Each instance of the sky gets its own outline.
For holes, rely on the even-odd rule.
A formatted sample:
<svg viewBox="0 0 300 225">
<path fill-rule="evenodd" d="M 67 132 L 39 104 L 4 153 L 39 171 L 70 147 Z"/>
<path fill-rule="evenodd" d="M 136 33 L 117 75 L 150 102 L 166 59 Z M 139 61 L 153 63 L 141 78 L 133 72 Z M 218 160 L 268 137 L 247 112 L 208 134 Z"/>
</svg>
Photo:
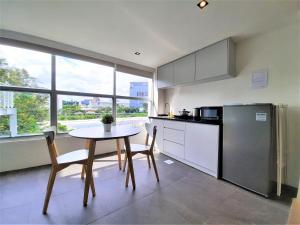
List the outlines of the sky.
<svg viewBox="0 0 300 225">
<path fill-rule="evenodd" d="M 113 68 L 106 66 L 74 59 L 57 56 L 56 59 L 56 86 L 57 90 L 72 91 L 113 95 Z M 0 58 L 6 59 L 9 67 L 15 67 L 26 70 L 32 77 L 36 78 L 39 87 L 50 89 L 51 87 L 51 54 L 13 47 L 4 45 L 0 45 Z M 117 95 L 129 96 L 130 86 L 130 82 L 134 81 L 136 82 L 150 82 L 150 79 L 119 72 L 117 72 L 117 78 L 116 82 L 117 88 Z M 59 98 L 64 99 L 75 100 L 79 97 L 71 97 Z M 151 84 L 149 83 L 149 88 L 151 88 Z"/>
</svg>

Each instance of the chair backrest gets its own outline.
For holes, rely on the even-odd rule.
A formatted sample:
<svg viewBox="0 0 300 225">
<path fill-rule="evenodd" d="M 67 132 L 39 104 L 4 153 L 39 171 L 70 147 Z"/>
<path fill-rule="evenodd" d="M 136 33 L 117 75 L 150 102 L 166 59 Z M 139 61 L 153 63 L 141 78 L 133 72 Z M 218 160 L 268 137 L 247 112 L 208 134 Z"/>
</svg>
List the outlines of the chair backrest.
<svg viewBox="0 0 300 225">
<path fill-rule="evenodd" d="M 152 137 L 152 141 L 150 147 L 150 151 L 153 151 L 156 137 L 157 130 L 157 126 L 153 126 L 149 123 L 145 123 L 145 127 L 147 132 L 146 140 L 145 144 L 148 145 L 149 140 L 149 136 Z"/>
<path fill-rule="evenodd" d="M 57 127 L 53 126 L 47 129 L 43 132 L 46 139 L 49 152 L 50 157 L 53 165 L 57 165 L 57 157 L 58 155 L 55 143 L 55 136 L 56 128 Z"/>
</svg>

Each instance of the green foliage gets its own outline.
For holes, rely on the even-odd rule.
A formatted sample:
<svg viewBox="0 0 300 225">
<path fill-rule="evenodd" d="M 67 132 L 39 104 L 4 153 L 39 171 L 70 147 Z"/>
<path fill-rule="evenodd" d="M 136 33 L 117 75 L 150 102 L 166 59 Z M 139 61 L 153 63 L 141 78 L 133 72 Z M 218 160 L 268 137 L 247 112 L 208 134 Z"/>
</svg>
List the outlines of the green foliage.
<svg viewBox="0 0 300 225">
<path fill-rule="evenodd" d="M 9 117 L 7 116 L 0 116 L 0 135 L 8 135 L 9 133 Z"/>
<path fill-rule="evenodd" d="M 21 92 L 19 93 L 15 93 L 14 98 L 14 105 L 17 110 L 18 134 L 36 133 L 40 133 L 43 128 L 43 122 L 49 120 L 49 110 L 48 108 L 49 104 L 47 95 L 39 94 L 34 94 Z M 15 86 L 30 87 L 37 87 L 36 80 L 30 76 L 26 70 L 12 67 L 9 67 L 5 59 L 0 59 L 0 84 L 7 84 Z M 8 117 L 1 117 L 0 124 L 0 133 L 2 133 L 9 130 L 9 122 Z"/>
<path fill-rule="evenodd" d="M 46 120 L 49 120 L 49 111 L 47 106 L 48 100 L 47 96 L 40 94 L 19 93 L 15 95 L 14 104 L 17 109 L 17 114 L 18 132 L 19 134 L 34 133 L 39 133 L 42 131 L 42 127 L 38 124 L 40 124 Z"/>
<path fill-rule="evenodd" d="M 114 119 L 112 115 L 110 114 L 105 114 L 102 118 L 102 120 L 101 120 L 103 124 L 109 124 L 115 121 L 114 120 Z"/>
<path fill-rule="evenodd" d="M 61 132 L 67 132 L 68 130 L 67 126 L 60 123 L 58 123 L 58 131 Z"/>
<path fill-rule="evenodd" d="M 9 67 L 5 59 L 0 59 L 0 84 L 6 84 L 14 86 L 31 87 L 37 87 L 36 80 L 35 78 L 31 77 L 25 69 L 21 69 L 13 67 Z"/>
</svg>

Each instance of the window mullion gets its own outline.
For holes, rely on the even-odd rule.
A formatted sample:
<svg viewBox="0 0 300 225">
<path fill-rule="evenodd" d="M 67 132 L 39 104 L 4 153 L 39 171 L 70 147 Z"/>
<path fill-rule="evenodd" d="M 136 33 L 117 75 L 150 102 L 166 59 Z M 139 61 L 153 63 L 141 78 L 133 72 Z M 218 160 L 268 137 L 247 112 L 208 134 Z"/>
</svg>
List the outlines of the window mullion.
<svg viewBox="0 0 300 225">
<path fill-rule="evenodd" d="M 55 55 L 52 55 L 51 58 L 51 90 L 50 107 L 50 122 L 51 126 L 57 126 L 57 101 L 56 84 L 56 60 Z"/>
<path fill-rule="evenodd" d="M 116 125 L 116 119 L 117 115 L 116 108 L 117 103 L 116 102 L 116 73 L 117 67 L 115 63 L 114 67 L 113 82 L 113 92 L 112 105 L 112 109 L 113 117 L 115 118 L 115 122 L 114 122 Z"/>
</svg>

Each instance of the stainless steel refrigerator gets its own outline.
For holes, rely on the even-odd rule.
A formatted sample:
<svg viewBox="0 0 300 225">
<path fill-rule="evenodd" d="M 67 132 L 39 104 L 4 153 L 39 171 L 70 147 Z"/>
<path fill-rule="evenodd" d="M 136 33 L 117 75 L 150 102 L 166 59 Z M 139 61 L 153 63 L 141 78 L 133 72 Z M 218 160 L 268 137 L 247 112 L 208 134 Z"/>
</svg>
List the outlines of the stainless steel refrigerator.
<svg viewBox="0 0 300 225">
<path fill-rule="evenodd" d="M 265 196 L 268 197 L 272 192 L 276 175 L 276 125 L 275 106 L 271 104 L 253 104 L 249 105 L 240 105 L 224 106 L 223 111 L 223 140 L 222 163 L 222 175 L 223 179 L 250 190 Z"/>
</svg>

